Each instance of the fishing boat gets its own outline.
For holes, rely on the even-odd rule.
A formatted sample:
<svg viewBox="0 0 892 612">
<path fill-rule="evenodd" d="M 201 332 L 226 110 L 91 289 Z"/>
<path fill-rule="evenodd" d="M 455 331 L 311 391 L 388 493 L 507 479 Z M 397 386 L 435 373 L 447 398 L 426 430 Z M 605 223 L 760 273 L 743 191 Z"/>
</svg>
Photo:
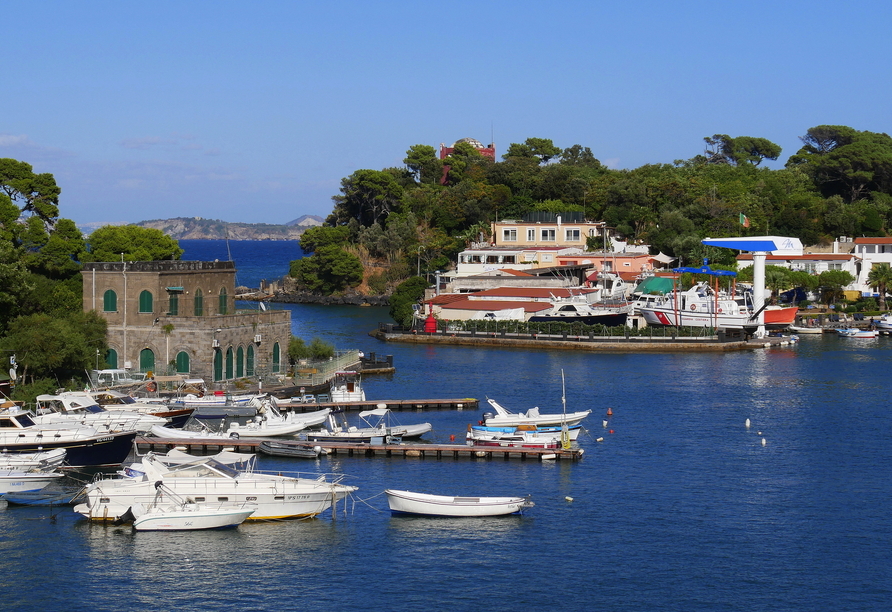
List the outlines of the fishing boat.
<svg viewBox="0 0 892 612">
<path fill-rule="evenodd" d="M 263 440 L 259 446 L 259 452 L 266 455 L 281 457 L 315 459 L 325 453 L 321 446 L 304 443 L 288 441 Z"/>
<path fill-rule="evenodd" d="M 299 476 L 295 477 L 261 472 L 254 469 L 254 461 L 243 467 L 223 464 L 211 457 L 197 458 L 193 461 L 169 466 L 152 453 L 147 453 L 140 461 L 129 465 L 116 475 L 98 474 L 84 489 L 84 501 L 74 507 L 74 511 L 93 521 L 104 522 L 127 520 L 128 510 L 137 503 L 148 507 L 155 501 L 156 485 L 159 481 L 179 496 L 203 504 L 222 500 L 237 505 L 250 503 L 258 507 L 248 520 L 268 520 L 317 516 L 354 491 L 357 487 L 341 484 L 342 475 L 330 480 L 325 475 Z"/>
<path fill-rule="evenodd" d="M 138 503 L 131 507 L 130 511 L 133 516 L 133 528 L 137 531 L 174 531 L 220 529 L 237 527 L 256 511 L 256 506 L 245 504 L 238 505 L 227 503 L 197 503 L 191 499 L 183 498 L 167 487 L 161 482 L 155 483 L 156 495 L 152 504 L 146 507 Z"/>
<path fill-rule="evenodd" d="M 480 425 L 469 425 L 467 436 L 468 440 L 511 441 L 537 441 L 560 440 L 563 433 L 563 428 L 559 426 L 549 426 L 539 427 L 535 425 L 526 425 L 502 427 L 496 427 Z M 582 429 L 581 425 L 567 426 L 567 436 L 570 441 L 576 441 Z"/>
<path fill-rule="evenodd" d="M 535 505 L 528 497 L 474 497 L 446 496 L 387 489 L 386 493 L 391 513 L 395 515 L 414 515 L 452 517 L 479 517 L 518 514 Z"/>
<path fill-rule="evenodd" d="M 349 425 L 343 412 L 332 412 L 329 416 L 324 429 L 320 432 L 308 432 L 305 437 L 309 441 L 334 441 L 364 443 L 370 443 L 379 438 L 383 442 L 397 438 L 418 438 L 432 430 L 432 425 L 426 422 L 418 424 L 404 425 L 394 422 L 391 411 L 385 407 L 379 407 L 374 409 L 360 412 L 359 417 L 365 426 L 359 427 Z"/>
</svg>

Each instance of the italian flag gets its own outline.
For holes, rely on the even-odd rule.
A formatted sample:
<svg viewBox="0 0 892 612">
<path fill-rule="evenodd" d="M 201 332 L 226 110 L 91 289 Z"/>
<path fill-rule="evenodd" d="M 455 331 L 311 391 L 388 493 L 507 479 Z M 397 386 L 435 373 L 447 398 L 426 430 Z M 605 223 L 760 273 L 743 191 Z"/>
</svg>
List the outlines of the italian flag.
<svg viewBox="0 0 892 612">
<path fill-rule="evenodd" d="M 750 227 L 750 223 L 748 218 L 742 213 L 741 213 L 739 217 L 740 222 L 745 228 L 749 228 Z"/>
</svg>

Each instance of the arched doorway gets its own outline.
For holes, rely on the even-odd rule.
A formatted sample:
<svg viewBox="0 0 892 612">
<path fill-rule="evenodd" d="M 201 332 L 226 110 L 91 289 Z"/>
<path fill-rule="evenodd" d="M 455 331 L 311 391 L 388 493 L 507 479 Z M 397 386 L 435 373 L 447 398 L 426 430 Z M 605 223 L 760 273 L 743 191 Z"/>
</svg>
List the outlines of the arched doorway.
<svg viewBox="0 0 892 612">
<path fill-rule="evenodd" d="M 214 349 L 214 381 L 219 381 L 223 379 L 223 357 L 222 353 L 220 349 Z"/>
<path fill-rule="evenodd" d="M 176 369 L 177 373 L 182 374 L 187 374 L 190 370 L 190 358 L 188 352 L 182 351 L 176 354 Z"/>
<path fill-rule="evenodd" d="M 149 348 L 145 348 L 140 351 L 139 359 L 140 367 L 140 371 L 144 373 L 150 372 L 154 372 L 155 368 L 155 356 L 153 351 Z"/>
</svg>

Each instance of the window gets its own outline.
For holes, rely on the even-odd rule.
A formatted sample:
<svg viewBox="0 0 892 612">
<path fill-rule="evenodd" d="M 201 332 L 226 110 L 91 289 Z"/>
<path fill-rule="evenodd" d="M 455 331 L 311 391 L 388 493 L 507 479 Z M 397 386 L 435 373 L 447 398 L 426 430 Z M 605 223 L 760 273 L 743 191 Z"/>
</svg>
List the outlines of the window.
<svg viewBox="0 0 892 612">
<path fill-rule="evenodd" d="M 527 241 L 530 242 L 535 242 L 535 229 L 531 228 L 527 228 Z"/>
<path fill-rule="evenodd" d="M 225 375 L 226 379 L 233 379 L 233 352 L 232 347 L 228 347 L 226 354 L 226 366 Z"/>
<path fill-rule="evenodd" d="M 139 296 L 139 313 L 153 313 L 153 297 L 152 293 L 147 290 L 143 290 Z"/>
<path fill-rule="evenodd" d="M 176 356 L 176 370 L 178 374 L 184 374 L 189 373 L 190 369 L 190 358 L 187 352 L 181 350 Z"/>
<path fill-rule="evenodd" d="M 243 347 L 239 346 L 236 353 L 236 365 L 235 374 L 237 378 L 242 378 L 244 375 L 244 351 Z"/>
<path fill-rule="evenodd" d="M 517 242 L 517 228 L 507 228 L 503 230 L 503 241 L 508 242 Z"/>
<path fill-rule="evenodd" d="M 543 254 L 542 257 L 542 262 L 549 262 L 549 263 L 553 261 L 553 255 L 551 254 Z"/>
<path fill-rule="evenodd" d="M 201 288 L 196 289 L 194 297 L 194 316 L 203 316 L 203 294 Z"/>
<path fill-rule="evenodd" d="M 155 368 L 155 356 L 153 351 L 148 348 L 140 350 L 140 371 L 144 373 L 154 372 Z"/>
<path fill-rule="evenodd" d="M 219 296 L 219 306 L 218 310 L 219 314 L 224 315 L 228 314 L 228 301 L 227 303 L 228 298 L 226 289 L 225 288 L 221 288 Z"/>
<path fill-rule="evenodd" d="M 565 230 L 565 241 L 570 242 L 576 242 L 580 241 L 580 229 L 569 229 L 569 228 Z"/>
<path fill-rule="evenodd" d="M 178 315 L 178 294 L 174 293 L 169 294 L 168 313 L 166 314 L 173 315 Z"/>
<path fill-rule="evenodd" d="M 246 366 L 246 376 L 254 376 L 255 371 L 254 366 L 254 349 L 253 345 L 249 345 L 247 349 Z"/>
<path fill-rule="evenodd" d="M 218 349 L 214 349 L 214 380 L 218 381 L 222 380 L 223 376 L 223 357 L 222 352 Z"/>
<path fill-rule="evenodd" d="M 103 298 L 103 308 L 104 312 L 117 312 L 117 299 L 116 292 L 110 289 L 105 292 Z"/>
<path fill-rule="evenodd" d="M 553 228 L 549 229 L 544 229 L 544 227 L 541 231 L 541 237 L 542 241 L 556 241 L 556 229 Z"/>
<path fill-rule="evenodd" d="M 273 344 L 272 357 L 272 372 L 277 373 L 280 371 L 280 350 L 279 343 L 277 342 Z"/>
</svg>

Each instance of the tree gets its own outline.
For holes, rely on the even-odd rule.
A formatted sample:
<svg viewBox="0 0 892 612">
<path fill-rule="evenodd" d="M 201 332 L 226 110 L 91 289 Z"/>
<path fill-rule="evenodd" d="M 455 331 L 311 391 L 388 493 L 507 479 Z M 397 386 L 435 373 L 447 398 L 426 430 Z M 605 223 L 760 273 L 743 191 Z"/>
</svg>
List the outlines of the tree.
<svg viewBox="0 0 892 612">
<path fill-rule="evenodd" d="M 363 281 L 363 268 L 359 259 L 335 245 L 329 245 L 320 248 L 310 257 L 292 261 L 289 273 L 307 290 L 328 295 L 344 289 L 358 285 Z"/>
<path fill-rule="evenodd" d="M 183 252 L 176 241 L 157 229 L 140 227 L 136 225 L 114 226 L 109 225 L 98 228 L 89 235 L 88 242 L 89 253 L 85 254 L 84 261 L 99 262 L 110 262 L 121 261 L 122 257 L 124 261 L 148 261 L 175 260 L 179 259 Z"/>
<path fill-rule="evenodd" d="M 777 160 L 781 152 L 781 147 L 766 139 L 746 136 L 742 136 L 734 138 L 723 134 L 716 134 L 711 137 L 703 138 L 707 145 L 706 156 L 707 163 L 714 164 L 728 164 L 736 166 L 746 163 L 757 166 L 765 159 Z"/>
<path fill-rule="evenodd" d="M 529 158 L 536 158 L 540 164 L 546 164 L 549 160 L 562 154 L 562 150 L 554 145 L 551 139 L 535 138 L 527 138 L 523 144 L 513 143 L 510 144 L 507 152 L 502 157 L 506 160 L 512 157 Z"/>
<path fill-rule="evenodd" d="M 443 162 L 437 158 L 436 151 L 432 146 L 419 144 L 411 146 L 408 150 L 404 162 L 416 181 L 422 184 L 438 184 L 442 178 L 443 172 Z"/>
<path fill-rule="evenodd" d="M 821 286 L 827 288 L 827 293 L 828 305 L 833 304 L 836 298 L 842 291 L 844 287 L 852 283 L 855 279 L 849 272 L 841 270 L 829 270 L 822 272 L 819 276 Z"/>
<path fill-rule="evenodd" d="M 428 286 L 428 282 L 425 278 L 418 276 L 414 276 L 401 283 L 394 291 L 390 298 L 390 308 L 389 313 L 392 319 L 398 324 L 403 325 L 407 325 L 411 324 L 414 312 L 412 306 L 420 301 L 424 296 L 425 291 Z"/>
<path fill-rule="evenodd" d="M 303 232 L 300 237 L 300 244 L 302 251 L 306 254 L 312 253 L 320 247 L 332 245 L 343 245 L 350 239 L 351 231 L 349 226 L 344 225 L 335 227 L 321 226 L 312 227 Z"/>
<path fill-rule="evenodd" d="M 601 168 L 601 164 L 599 160 L 595 158 L 590 148 L 582 146 L 578 144 L 575 144 L 568 148 L 564 149 L 560 156 L 560 164 L 575 166 L 579 166 L 595 168 Z"/>
<path fill-rule="evenodd" d="M 403 188 L 390 172 L 362 169 L 341 180 L 341 194 L 331 197 L 336 207 L 326 220 L 326 224 L 332 226 L 345 225 L 352 219 L 356 219 L 361 226 L 367 227 L 376 222 L 383 222 L 391 211 L 398 207 L 403 193 Z"/>
<path fill-rule="evenodd" d="M 843 197 L 846 202 L 851 203 L 865 196 L 871 191 L 892 192 L 892 139 L 887 134 L 856 130 L 845 126 L 822 125 L 809 129 L 801 139 L 804 146 L 788 160 L 787 167 L 801 166 L 812 178 L 815 184 L 825 197 L 836 195 Z"/>
<path fill-rule="evenodd" d="M 886 310 L 886 292 L 888 287 L 892 286 L 892 267 L 887 263 L 877 263 L 872 266 L 868 274 L 867 280 L 871 288 L 877 290 L 879 295 L 879 308 L 882 312 Z"/>
<path fill-rule="evenodd" d="M 19 210 L 19 216 L 35 216 L 44 224 L 47 229 L 51 229 L 59 214 L 58 201 L 61 190 L 57 185 L 52 174 L 47 173 L 35 174 L 30 164 L 3 157 L 0 161 L 0 188 Z"/>
</svg>

